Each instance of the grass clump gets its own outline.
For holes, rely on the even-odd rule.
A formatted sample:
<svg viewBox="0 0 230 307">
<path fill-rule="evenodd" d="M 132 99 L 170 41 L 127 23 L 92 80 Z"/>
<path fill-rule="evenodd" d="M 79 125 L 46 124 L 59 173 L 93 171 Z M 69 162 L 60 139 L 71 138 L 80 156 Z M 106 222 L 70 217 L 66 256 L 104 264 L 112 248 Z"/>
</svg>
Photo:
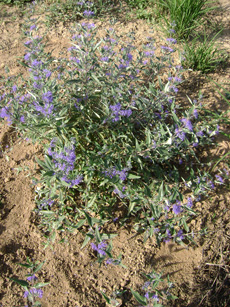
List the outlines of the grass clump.
<svg viewBox="0 0 230 307">
<path fill-rule="evenodd" d="M 217 66 L 226 61 L 227 57 L 227 53 L 217 48 L 215 39 L 219 35 L 219 31 L 214 37 L 210 38 L 204 32 L 204 35 L 200 35 L 195 38 L 190 42 L 184 42 L 183 47 L 184 45 L 184 60 L 183 65 L 187 68 L 191 68 L 191 69 L 200 71 L 203 73 L 208 73 L 214 71 L 217 67 Z"/>
<path fill-rule="evenodd" d="M 210 2 L 206 0 L 196 0 L 198 1 L 190 0 L 157 0 L 157 6 L 164 15 L 164 21 L 166 22 L 167 28 L 171 28 L 172 23 L 175 25 L 174 29 L 176 37 L 179 39 L 188 38 L 195 28 L 199 27 L 202 23 L 202 18 L 210 11 L 214 9 L 214 7 L 207 6 Z"/>
</svg>

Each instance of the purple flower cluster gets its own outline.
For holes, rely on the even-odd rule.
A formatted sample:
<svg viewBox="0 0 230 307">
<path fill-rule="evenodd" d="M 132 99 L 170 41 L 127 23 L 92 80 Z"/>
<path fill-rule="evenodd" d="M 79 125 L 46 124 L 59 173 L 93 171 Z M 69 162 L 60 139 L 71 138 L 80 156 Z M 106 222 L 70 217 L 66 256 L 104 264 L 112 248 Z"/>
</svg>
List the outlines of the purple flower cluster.
<svg viewBox="0 0 230 307">
<path fill-rule="evenodd" d="M 182 141 L 184 141 L 186 136 L 186 134 L 182 129 L 176 128 L 175 131 L 175 136 L 181 140 Z"/>
<path fill-rule="evenodd" d="M 121 198 L 125 198 L 127 195 L 123 193 L 125 191 L 126 187 L 125 186 L 121 189 L 123 190 L 121 191 L 117 188 L 115 188 L 113 192 L 119 196 Z"/>
<path fill-rule="evenodd" d="M 54 201 L 55 200 L 47 199 L 49 200 L 43 199 L 40 205 L 39 204 L 39 208 L 40 210 L 44 208 L 45 207 L 51 207 L 53 205 Z"/>
<path fill-rule="evenodd" d="M 190 131 L 193 131 L 193 126 L 191 122 L 188 118 L 182 118 L 181 121 L 183 123 L 184 127 Z"/>
<path fill-rule="evenodd" d="M 209 188 L 213 190 L 215 187 L 214 183 L 210 180 L 208 180 L 207 183 L 208 188 Z"/>
<path fill-rule="evenodd" d="M 184 239 L 183 230 L 180 229 L 177 233 L 176 236 L 178 238 L 181 240 L 183 240 Z"/>
<path fill-rule="evenodd" d="M 183 211 L 181 206 L 181 202 L 180 201 L 176 201 L 176 202 L 173 206 L 173 211 L 175 215 L 177 215 L 181 213 Z"/>
<path fill-rule="evenodd" d="M 90 17 L 94 16 L 96 14 L 94 12 L 89 10 L 85 10 L 83 13 L 84 16 L 89 18 Z"/>
<path fill-rule="evenodd" d="M 174 44 L 178 43 L 177 42 L 177 40 L 173 38 L 168 38 L 166 39 L 169 43 Z"/>
<path fill-rule="evenodd" d="M 84 22 L 80 24 L 82 25 L 82 26 L 90 30 L 90 29 L 94 29 L 96 27 L 94 23 L 86 23 Z"/>
<path fill-rule="evenodd" d="M 187 201 L 187 205 L 190 209 L 193 205 L 193 201 L 191 197 L 188 197 Z"/>
<path fill-rule="evenodd" d="M 42 94 L 42 100 L 41 102 L 37 100 L 33 101 L 33 105 L 36 111 L 41 114 L 47 117 L 54 116 L 55 114 L 53 113 L 54 109 L 53 100 L 53 95 L 51 91 L 49 91 Z"/>
<path fill-rule="evenodd" d="M 29 295 L 30 294 L 36 297 L 42 298 L 43 294 L 43 291 L 40 289 L 35 288 L 31 288 L 28 292 L 27 289 L 24 293 L 24 298 L 27 298 Z"/>
<path fill-rule="evenodd" d="M 94 243 L 91 243 L 91 246 L 93 250 L 97 252 L 100 256 L 106 256 L 106 252 L 105 252 L 108 245 L 107 244 L 105 241 L 103 241 L 98 244 L 98 245 Z"/>
<path fill-rule="evenodd" d="M 4 100 L 2 109 L 1 107 L 0 110 L 0 118 L 6 118 L 9 125 L 11 125 L 13 121 L 15 118 L 20 120 L 20 122 L 24 123 L 25 121 L 24 111 L 23 104 L 29 100 L 31 96 L 29 93 L 24 95 L 19 95 L 17 92 L 17 86 L 13 84 L 10 94 L 5 93 L 1 96 L 0 97 L 0 101 Z M 11 98 L 13 93 L 13 99 Z M 13 101 L 18 103 L 12 103 Z M 8 94 L 9 95 L 11 96 L 9 98 Z"/>
<path fill-rule="evenodd" d="M 32 275 L 27 277 L 28 282 L 29 281 L 33 281 L 37 280 L 37 276 L 36 278 L 35 274 Z"/>
<path fill-rule="evenodd" d="M 5 118 L 6 118 L 9 125 L 12 123 L 10 109 L 9 107 L 4 107 L 0 109 L 0 117 L 4 119 Z"/>
<path fill-rule="evenodd" d="M 150 298 L 150 293 L 148 292 L 146 292 L 145 295 L 144 295 L 147 300 L 153 299 L 154 301 L 158 302 L 159 300 L 159 298 L 157 294 L 152 295 L 152 293 Z"/>
<path fill-rule="evenodd" d="M 127 167 L 120 171 L 115 168 L 116 167 L 112 167 L 107 169 L 102 172 L 105 176 L 111 178 L 111 179 L 116 176 L 119 175 L 120 180 L 123 181 L 127 178 L 128 172 L 131 168 L 129 167 Z M 115 189 L 114 192 L 118 194 L 119 196 L 120 191 L 118 192 L 119 191 Z"/>
<path fill-rule="evenodd" d="M 68 147 L 68 146 L 64 147 L 64 151 L 55 151 L 56 141 L 55 139 L 51 141 L 50 146 L 47 151 L 48 155 L 52 157 L 52 161 L 54 165 L 55 170 L 54 174 L 60 178 L 60 179 L 68 184 L 72 187 L 77 185 L 82 182 L 83 178 L 83 176 L 82 175 L 78 175 L 74 178 L 72 178 L 76 159 L 75 148 L 74 144 Z"/>
<path fill-rule="evenodd" d="M 172 239 L 172 235 L 169 229 L 166 229 L 166 234 L 165 232 L 166 236 L 164 240 L 165 243 L 167 243 Z"/>
<path fill-rule="evenodd" d="M 151 57 L 156 53 L 152 50 L 148 51 L 145 51 L 144 54 L 146 57 Z"/>
<path fill-rule="evenodd" d="M 216 179 L 217 180 L 219 184 L 224 184 L 224 182 L 223 178 L 219 175 L 215 175 Z"/>
<path fill-rule="evenodd" d="M 131 109 L 123 110 L 121 109 L 121 105 L 122 104 L 118 103 L 115 105 L 110 105 L 110 108 L 112 112 L 111 115 L 112 121 L 115 122 L 120 120 L 122 116 L 126 117 L 130 117 L 132 113 L 132 110 Z"/>
<path fill-rule="evenodd" d="M 42 50 L 42 43 L 41 45 L 42 38 L 37 36 L 25 42 L 25 46 L 31 50 L 25 54 L 24 59 L 30 67 L 29 70 L 32 74 L 34 81 L 33 85 L 34 89 L 42 89 L 44 85 L 47 80 L 45 80 L 51 77 L 52 72 L 46 68 L 44 68 L 44 64 L 42 60 L 39 59 L 39 56 Z"/>
<path fill-rule="evenodd" d="M 43 63 L 38 64 L 38 61 L 34 62 L 34 65 L 32 65 L 33 61 L 34 61 L 41 51 L 41 44 L 42 38 L 38 36 L 36 36 L 30 40 L 26 42 L 25 41 L 25 46 L 29 48 L 30 50 L 30 52 L 26 53 L 24 57 L 24 60 L 30 64 L 30 65 L 35 67 L 37 66 L 41 66 L 39 65 Z"/>
<path fill-rule="evenodd" d="M 106 260 L 106 264 L 111 265 L 109 264 L 118 265 L 121 263 L 121 259 L 116 259 L 110 258 Z"/>
<path fill-rule="evenodd" d="M 165 46 L 161 46 L 161 49 L 165 50 L 165 51 L 170 53 L 174 52 L 174 49 L 170 48 L 172 47 Z"/>
</svg>

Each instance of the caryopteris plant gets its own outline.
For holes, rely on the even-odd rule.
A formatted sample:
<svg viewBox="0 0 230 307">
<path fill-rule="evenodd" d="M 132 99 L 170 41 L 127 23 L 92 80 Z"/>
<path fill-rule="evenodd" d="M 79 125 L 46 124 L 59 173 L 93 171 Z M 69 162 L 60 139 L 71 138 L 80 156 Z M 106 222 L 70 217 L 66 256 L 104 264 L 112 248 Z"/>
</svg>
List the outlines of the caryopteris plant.
<svg viewBox="0 0 230 307">
<path fill-rule="evenodd" d="M 177 298 L 171 294 L 171 290 L 173 287 L 173 283 L 169 281 L 169 277 L 168 275 L 167 280 L 168 281 L 164 280 L 162 273 L 156 273 L 154 269 L 151 273 L 147 274 L 143 274 L 145 278 L 146 279 L 147 279 L 142 288 L 142 292 L 144 292 L 144 296 L 137 292 L 131 289 L 131 291 L 133 295 L 137 302 L 141 304 L 141 306 L 145 306 L 150 307 L 150 306 L 157 307 L 162 307 L 167 305 L 163 305 L 166 301 L 173 300 Z"/>
<path fill-rule="evenodd" d="M 41 269 L 44 263 L 45 262 L 39 263 L 41 264 L 31 262 L 28 257 L 27 259 L 27 263 L 21 264 L 20 262 L 19 265 L 26 268 L 30 271 L 29 272 L 26 276 L 26 280 L 24 280 L 16 278 L 10 278 L 10 279 L 18 284 L 22 287 L 24 291 L 24 295 L 23 295 L 26 300 L 28 304 L 28 305 L 25 306 L 32 307 L 37 306 L 42 307 L 41 303 L 36 299 L 40 299 L 43 297 L 43 292 L 42 288 L 48 285 L 50 283 L 46 282 L 47 283 L 38 282 L 37 272 Z"/>
<path fill-rule="evenodd" d="M 80 229 L 85 225 L 88 230 L 87 242 L 97 238 L 97 251 L 103 239 L 103 227 L 109 223 L 125 224 L 128 219 L 133 221 L 138 232 L 145 233 L 145 240 L 154 235 L 158 242 L 172 240 L 182 242 L 185 237 L 191 237 L 188 222 L 195 214 L 192 207 L 198 196 L 207 192 L 212 188 L 210 176 L 203 174 L 196 150 L 213 142 L 213 137 L 219 132 L 215 121 L 211 124 L 200 115 L 201 104 L 190 101 L 190 107 L 185 109 L 176 102 L 177 85 L 181 82 L 181 66 L 173 64 L 173 44 L 177 42 L 170 37 L 166 45 L 161 47 L 161 56 L 155 56 L 154 42 L 150 36 L 140 51 L 136 49 L 134 33 L 123 40 L 110 28 L 104 38 L 98 38 L 96 26 L 88 21 L 77 25 L 72 31 L 72 45 L 69 49 L 69 59 L 54 59 L 44 52 L 43 38 L 36 35 L 37 24 L 28 24 L 25 33 L 27 37 L 25 44 L 27 50 L 22 62 L 28 68 L 30 75 L 27 79 L 17 79 L 17 87 L 13 78 L 3 80 L 4 85 L 1 89 L 0 104 L 0 114 L 23 135 L 44 144 L 44 161 L 38 161 L 41 167 L 41 179 L 37 182 L 36 193 L 37 211 L 41 219 L 41 223 L 46 235 L 52 234 L 53 239 L 57 231 Z M 117 214 L 117 207 L 122 208 L 123 216 Z M 90 17 L 94 13 L 88 10 L 86 15 Z M 182 170 L 187 176 L 182 177 Z M 108 240 L 112 237 L 107 235 Z"/>
</svg>

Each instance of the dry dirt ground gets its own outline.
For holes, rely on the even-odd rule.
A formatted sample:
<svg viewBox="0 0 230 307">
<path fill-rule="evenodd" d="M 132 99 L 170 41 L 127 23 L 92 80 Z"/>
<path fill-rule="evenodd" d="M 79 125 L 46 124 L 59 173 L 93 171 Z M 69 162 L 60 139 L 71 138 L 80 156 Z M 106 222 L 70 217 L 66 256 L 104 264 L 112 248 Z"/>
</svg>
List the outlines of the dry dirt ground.
<svg viewBox="0 0 230 307">
<path fill-rule="evenodd" d="M 52 248 L 43 248 L 44 237 L 35 224 L 34 201 L 34 192 L 29 173 L 33 174 L 37 172 L 38 167 L 35 162 L 35 156 L 43 156 L 40 147 L 22 139 L 17 135 L 14 130 L 6 125 L 0 125 L 0 132 L 1 149 L 0 154 L 0 278 L 0 306 L 6 307 L 19 306 L 25 306 L 22 289 L 8 278 L 14 276 L 22 279 L 27 272 L 24 268 L 18 266 L 17 263 L 24 263 L 27 257 L 34 261 L 46 261 L 39 276 L 40 280 L 51 283 L 44 290 L 44 296 L 41 301 L 44 307 L 62 306 L 67 307 L 101 307 L 107 305 L 101 294 L 101 290 L 110 295 L 115 289 L 128 290 L 119 301 L 121 306 L 139 306 L 131 297 L 130 287 L 139 291 L 144 282 L 141 272 L 151 272 L 153 268 L 159 272 L 163 271 L 165 275 L 169 274 L 171 281 L 175 284 L 174 293 L 178 298 L 173 306 L 230 306 L 229 294 L 229 239 L 230 235 L 229 210 L 230 191 L 228 186 L 221 187 L 207 199 L 203 199 L 195 208 L 199 213 L 191 226 L 196 233 L 204 227 L 208 227 L 207 235 L 198 240 L 198 246 L 181 247 L 171 243 L 163 244 L 159 249 L 154 241 L 149 241 L 144 245 L 141 237 L 136 235 L 135 230 L 124 227 L 113 230 L 119 234 L 113 241 L 115 255 L 122 253 L 124 268 L 115 266 L 97 265 L 95 256 L 90 248 L 80 248 L 84 238 L 80 232 L 68 235 L 65 243 L 58 243 L 58 238 Z M 9 67 L 11 76 L 26 72 L 18 62 L 19 57 L 24 55 L 25 51 L 22 40 L 21 30 L 24 20 L 20 15 L 19 8 L 2 6 L 0 13 L 0 77 L 5 74 L 5 67 Z M 180 98 L 185 98 L 186 94 L 195 98 L 200 89 L 203 93 L 204 103 L 208 103 L 213 110 L 217 109 L 226 110 L 226 105 L 223 100 L 214 89 L 213 84 L 200 74 L 193 72 L 189 72 L 189 77 L 181 89 Z M 53 55 L 57 56 L 70 46 L 70 34 L 64 24 L 60 23 L 49 28 L 47 35 L 48 42 L 47 49 L 53 51 Z M 224 31 L 218 39 L 230 52 L 230 6 L 228 0 L 223 0 L 218 3 L 223 9 L 210 16 L 224 25 Z M 146 21 L 137 20 L 135 21 L 120 21 L 114 25 L 115 30 L 129 32 L 135 29 L 137 44 L 141 45 L 149 30 L 150 26 Z M 202 154 L 206 161 L 220 157 L 229 151 L 229 140 L 221 135 L 216 140 L 216 146 L 208 149 Z M 220 83 L 230 82 L 230 68 L 228 62 L 225 67 L 218 69 L 216 73 L 208 74 L 210 78 Z M 110 25 L 108 21 L 94 20 L 102 34 L 105 27 Z M 156 45 L 160 44 L 163 38 L 159 31 L 155 31 Z M 225 132 L 230 133 L 229 128 L 226 124 L 222 128 Z M 167 301 L 165 306 L 172 306 Z M 222 305 L 221 298 L 225 298 Z"/>
</svg>

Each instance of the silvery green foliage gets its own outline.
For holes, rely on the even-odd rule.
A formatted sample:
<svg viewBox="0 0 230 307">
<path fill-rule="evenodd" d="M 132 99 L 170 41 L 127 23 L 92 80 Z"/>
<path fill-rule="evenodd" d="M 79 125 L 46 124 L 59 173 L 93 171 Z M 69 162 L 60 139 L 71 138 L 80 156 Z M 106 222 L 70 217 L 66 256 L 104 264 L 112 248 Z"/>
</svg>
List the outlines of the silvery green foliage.
<svg viewBox="0 0 230 307">
<path fill-rule="evenodd" d="M 142 306 L 149 306 L 162 307 L 165 305 L 162 305 L 165 301 L 177 299 L 177 297 L 171 294 L 171 289 L 173 288 L 173 284 L 169 279 L 169 275 L 167 278 L 167 283 L 165 279 L 164 281 L 163 274 L 161 273 L 157 273 L 154 269 L 151 273 L 147 274 L 143 274 L 144 276 L 147 280 L 144 284 L 142 288 L 144 295 L 142 295 L 135 291 L 131 289 L 131 291 L 134 297 L 141 305 Z M 164 287 L 162 287 L 162 286 L 164 282 Z"/>
<path fill-rule="evenodd" d="M 27 258 L 27 262 L 23 264 L 19 262 L 19 265 L 28 269 L 30 273 L 26 275 L 26 280 L 19 279 L 15 278 L 9 278 L 13 281 L 20 285 L 24 290 L 24 294 L 23 296 L 31 307 L 37 306 L 41 307 L 41 303 L 36 299 L 38 299 L 43 297 L 43 292 L 42 288 L 48 285 L 50 283 L 46 282 L 47 283 L 38 282 L 37 272 L 41 269 L 45 261 L 39 264 L 36 262 L 34 263 L 30 261 L 28 257 Z"/>
<path fill-rule="evenodd" d="M 38 161 L 42 169 L 42 175 L 37 193 L 38 210 L 43 217 L 43 223 L 48 231 L 63 230 L 65 224 L 68 229 L 81 227 L 88 221 L 84 214 L 100 215 L 100 224 L 116 219 L 116 207 L 121 205 L 126 215 L 120 218 L 123 221 L 132 216 L 137 218 L 137 230 L 145 233 L 145 239 L 155 234 L 159 242 L 173 239 L 180 242 L 184 237 L 183 229 L 189 233 L 187 222 L 195 213 L 191 208 L 191 201 L 182 199 L 181 189 L 186 186 L 188 194 L 200 194 L 200 191 L 210 188 L 208 176 L 202 178 L 201 185 L 193 166 L 194 161 L 198 171 L 201 165 L 196 155 L 196 149 L 213 142 L 213 137 L 219 132 L 216 124 L 209 124 L 199 113 L 202 108 L 199 103 L 190 101 L 190 107 L 184 109 L 176 100 L 178 85 L 182 82 L 180 74 L 183 67 L 174 65 L 173 58 L 175 39 L 169 38 L 166 46 L 161 46 L 162 56 L 156 56 L 153 38 L 149 37 L 140 51 L 134 46 L 135 32 L 122 39 L 110 28 L 104 38 L 98 38 L 96 25 L 88 22 L 77 25 L 73 30 L 72 45 L 69 49 L 70 55 L 68 59 L 54 59 L 44 52 L 43 38 L 36 35 L 37 24 L 29 24 L 25 33 L 27 37 L 25 44 L 27 50 L 23 60 L 30 73 L 28 80 L 17 81 L 17 86 L 8 79 L 8 87 L 4 87 L 0 97 L 0 116 L 7 119 L 9 123 L 17 126 L 20 132 L 36 141 L 43 142 L 45 149 L 45 161 Z M 77 226 L 67 217 L 71 214 L 78 221 Z M 186 172 L 186 181 L 182 176 L 182 171 Z M 192 200 L 196 202 L 196 196 L 192 196 Z"/>
</svg>

